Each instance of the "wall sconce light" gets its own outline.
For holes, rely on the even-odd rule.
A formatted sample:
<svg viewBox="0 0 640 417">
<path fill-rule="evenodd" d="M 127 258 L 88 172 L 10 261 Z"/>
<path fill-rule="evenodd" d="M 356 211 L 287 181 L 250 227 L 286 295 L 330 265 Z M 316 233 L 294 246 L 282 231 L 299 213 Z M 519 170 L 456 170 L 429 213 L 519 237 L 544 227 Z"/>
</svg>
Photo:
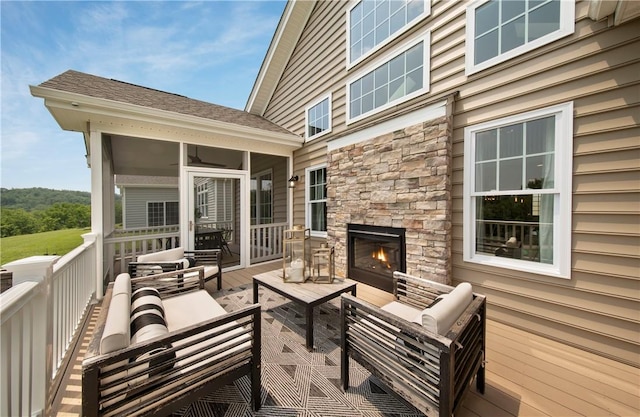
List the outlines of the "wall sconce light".
<svg viewBox="0 0 640 417">
<path fill-rule="evenodd" d="M 288 184 L 289 188 L 295 188 L 297 181 L 298 183 L 299 177 L 296 175 L 294 175 L 288 180 Z"/>
</svg>

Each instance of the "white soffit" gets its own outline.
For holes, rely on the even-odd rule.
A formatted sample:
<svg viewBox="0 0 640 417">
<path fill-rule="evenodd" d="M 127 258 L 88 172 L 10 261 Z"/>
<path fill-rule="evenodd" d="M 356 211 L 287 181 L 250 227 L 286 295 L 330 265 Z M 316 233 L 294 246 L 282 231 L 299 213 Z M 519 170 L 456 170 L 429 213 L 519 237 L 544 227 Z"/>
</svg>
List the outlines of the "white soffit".
<svg viewBox="0 0 640 417">
<path fill-rule="evenodd" d="M 367 140 L 421 123 L 441 117 L 446 116 L 446 110 L 447 100 L 443 100 L 412 112 L 380 123 L 345 136 L 329 141 L 327 147 L 328 152 Z"/>
</svg>

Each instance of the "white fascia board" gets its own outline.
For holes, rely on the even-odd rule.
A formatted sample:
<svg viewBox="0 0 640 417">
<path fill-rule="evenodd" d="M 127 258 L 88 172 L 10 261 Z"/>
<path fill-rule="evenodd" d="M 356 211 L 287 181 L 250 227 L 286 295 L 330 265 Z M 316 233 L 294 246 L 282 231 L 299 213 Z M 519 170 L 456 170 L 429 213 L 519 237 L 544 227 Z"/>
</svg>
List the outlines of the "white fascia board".
<svg viewBox="0 0 640 417">
<path fill-rule="evenodd" d="M 270 44 L 245 106 L 245 111 L 253 114 L 264 115 L 266 105 L 270 100 L 299 39 L 315 5 L 315 1 L 293 1 L 288 1 L 278 26 Z"/>
<path fill-rule="evenodd" d="M 243 138 L 249 138 L 297 148 L 304 144 L 304 139 L 291 133 L 282 133 L 269 131 L 261 129 L 184 114 L 136 105 L 105 99 L 96 98 L 76 93 L 71 93 L 39 86 L 30 86 L 31 92 L 33 96 L 45 99 L 45 105 L 49 108 L 58 108 L 76 111 L 81 113 L 124 118 L 180 128 L 192 129 L 210 133 L 214 133 Z"/>
<path fill-rule="evenodd" d="M 327 151 L 329 152 L 349 145 L 358 143 L 367 140 L 411 126 L 441 117 L 446 116 L 447 100 L 443 100 L 406 114 L 399 116 L 339 138 L 329 141 L 327 145 Z"/>
</svg>

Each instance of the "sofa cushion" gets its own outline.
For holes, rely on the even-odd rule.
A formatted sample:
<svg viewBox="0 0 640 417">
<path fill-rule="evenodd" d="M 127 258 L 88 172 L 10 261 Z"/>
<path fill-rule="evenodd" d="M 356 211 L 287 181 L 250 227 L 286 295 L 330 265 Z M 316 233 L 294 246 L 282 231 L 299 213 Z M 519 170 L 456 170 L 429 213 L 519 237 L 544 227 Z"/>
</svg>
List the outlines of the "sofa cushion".
<svg viewBox="0 0 640 417">
<path fill-rule="evenodd" d="M 131 281 L 129 273 L 120 273 L 116 278 L 113 285 L 112 292 L 113 295 L 122 294 L 126 294 L 129 299 L 131 296 Z"/>
<path fill-rule="evenodd" d="M 130 297 L 125 293 L 112 295 L 106 319 L 102 336 L 100 342 L 100 353 L 104 354 L 128 347 L 130 340 Z"/>
<path fill-rule="evenodd" d="M 467 307 L 473 300 L 472 286 L 468 283 L 462 283 L 457 286 L 449 293 L 440 295 L 433 304 L 422 311 L 413 321 L 421 322 L 429 331 L 442 335 L 446 335 L 450 329 Z"/>
<path fill-rule="evenodd" d="M 191 292 L 164 299 L 163 303 L 167 316 L 167 326 L 169 331 L 175 331 L 210 319 L 227 313 L 206 290 L 198 290 L 200 291 Z"/>
<path fill-rule="evenodd" d="M 176 261 L 184 258 L 184 250 L 182 247 L 151 253 L 137 256 L 137 262 L 167 262 Z"/>
<path fill-rule="evenodd" d="M 222 334 L 208 338 L 178 351 L 177 359 L 182 373 L 189 374 L 195 369 L 207 363 L 219 360 L 238 351 L 245 350 L 251 346 L 251 337 L 240 328 L 231 329 L 237 322 L 231 322 L 208 331 L 212 334 L 225 328 L 229 329 Z M 169 331 L 175 331 L 223 315 L 227 313 L 205 289 L 168 298 L 164 300 Z M 203 335 L 197 335 L 174 343 L 177 348 L 192 342 Z"/>
</svg>

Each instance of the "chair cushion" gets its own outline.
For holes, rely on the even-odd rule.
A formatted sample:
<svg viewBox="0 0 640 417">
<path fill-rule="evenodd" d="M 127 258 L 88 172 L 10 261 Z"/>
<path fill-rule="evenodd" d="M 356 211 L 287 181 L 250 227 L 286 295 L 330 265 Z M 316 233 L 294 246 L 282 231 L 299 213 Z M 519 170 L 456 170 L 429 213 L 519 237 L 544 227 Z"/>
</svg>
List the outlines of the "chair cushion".
<svg viewBox="0 0 640 417">
<path fill-rule="evenodd" d="M 151 253 L 137 256 L 137 262 L 167 262 L 176 261 L 184 258 L 184 250 L 182 247 Z"/>
<path fill-rule="evenodd" d="M 467 307 L 473 300 L 472 286 L 468 283 L 462 283 L 457 286 L 449 293 L 438 296 L 435 303 L 423 310 L 413 321 L 417 321 L 430 331 L 442 335 L 446 335 L 450 329 Z"/>
</svg>

